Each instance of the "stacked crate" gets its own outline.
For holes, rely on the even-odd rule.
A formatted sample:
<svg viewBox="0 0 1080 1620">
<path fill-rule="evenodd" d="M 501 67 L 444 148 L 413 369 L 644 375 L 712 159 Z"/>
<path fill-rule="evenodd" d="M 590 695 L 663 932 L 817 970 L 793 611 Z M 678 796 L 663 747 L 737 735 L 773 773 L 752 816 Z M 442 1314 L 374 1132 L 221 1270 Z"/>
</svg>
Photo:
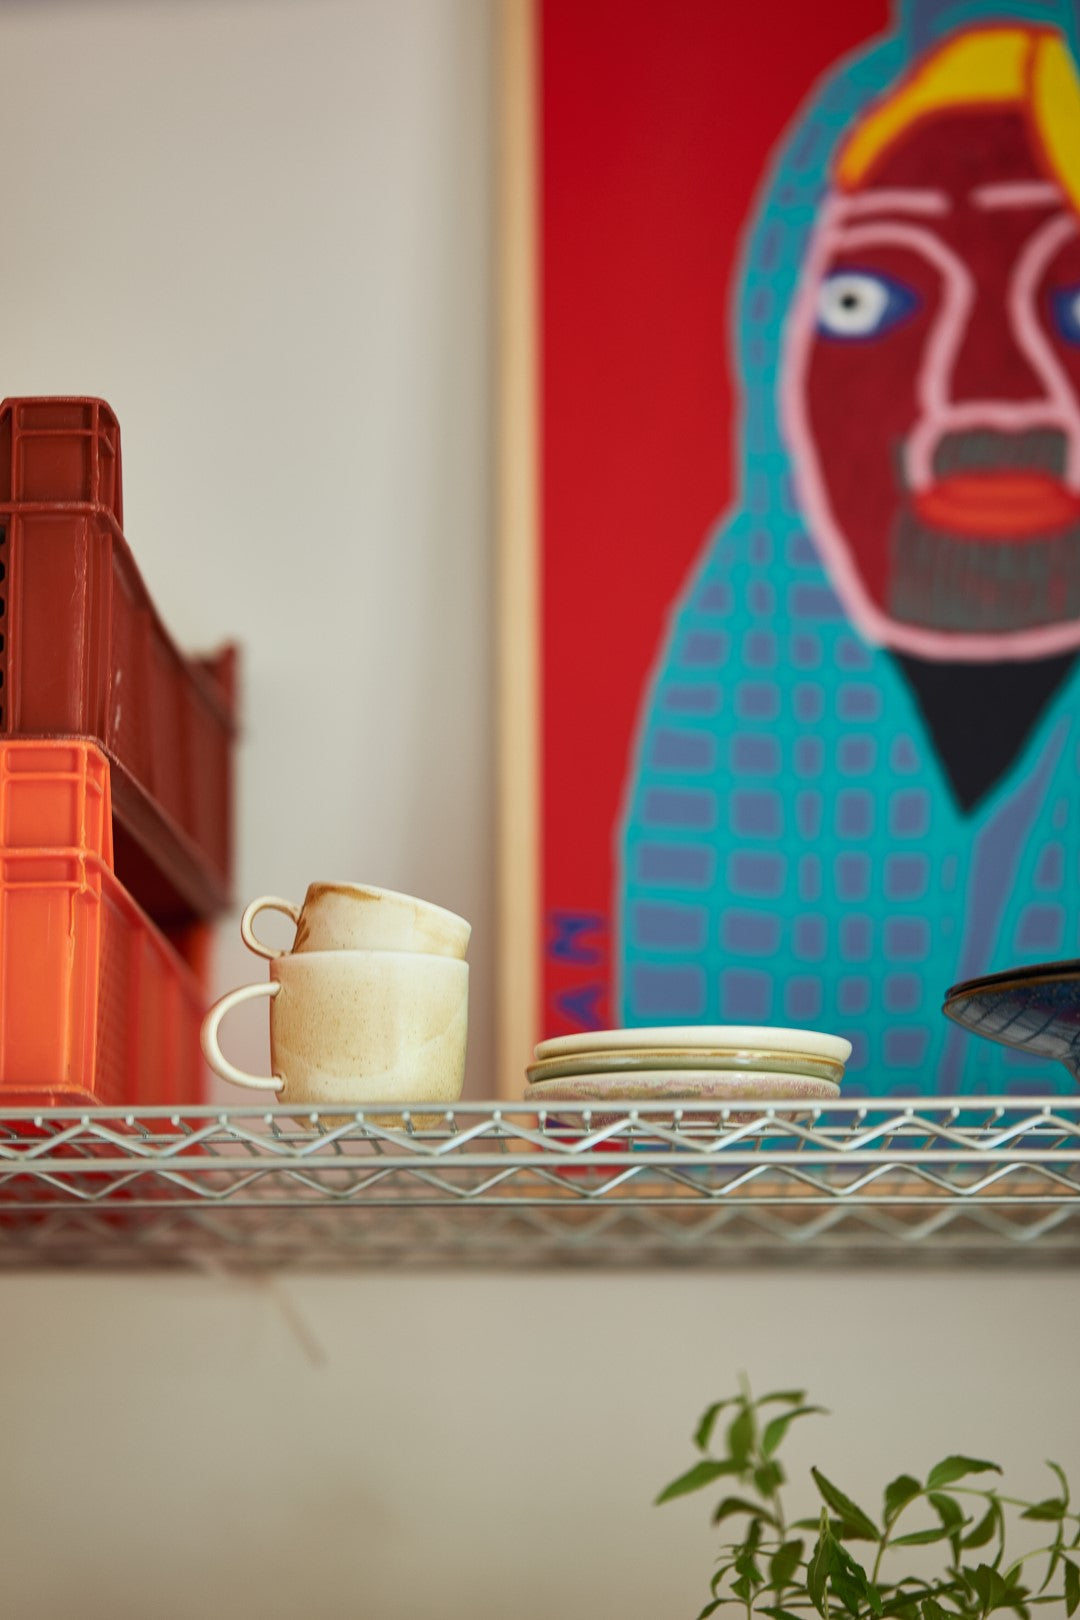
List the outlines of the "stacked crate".
<svg viewBox="0 0 1080 1620">
<path fill-rule="evenodd" d="M 116 418 L 105 402 L 86 398 L 23 398 L 0 403 L 0 1106 L 194 1104 L 203 1099 L 199 1027 L 206 1000 L 209 926 L 230 901 L 236 653 L 230 646 L 212 659 L 185 658 L 172 642 L 141 578 L 123 532 L 120 436 Z"/>
</svg>

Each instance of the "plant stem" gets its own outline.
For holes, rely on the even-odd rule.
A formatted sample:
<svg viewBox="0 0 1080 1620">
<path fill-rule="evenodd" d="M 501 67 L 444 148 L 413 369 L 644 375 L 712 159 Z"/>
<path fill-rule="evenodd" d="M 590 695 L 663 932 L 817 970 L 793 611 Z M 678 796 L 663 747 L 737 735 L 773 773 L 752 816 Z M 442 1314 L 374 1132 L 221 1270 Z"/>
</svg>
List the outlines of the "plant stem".
<svg viewBox="0 0 1080 1620">
<path fill-rule="evenodd" d="M 889 1545 L 891 1535 L 897 1523 L 907 1507 L 924 1496 L 925 1492 L 920 1491 L 917 1495 L 913 1497 L 896 1511 L 891 1521 L 884 1522 L 882 1536 L 875 1559 L 871 1576 L 871 1583 L 876 1586 L 884 1554 Z"/>
<path fill-rule="evenodd" d="M 989 1491 L 975 1487 L 950 1484 L 947 1488 L 943 1488 L 943 1494 L 958 1495 L 962 1494 L 978 1496 L 988 1502 L 994 1497 L 1001 1504 L 1027 1509 L 1034 1505 L 1027 1500 L 1005 1496 L 996 1491 Z M 1065 1512 L 1063 1519 L 1080 1523 L 1080 1514 Z"/>
</svg>

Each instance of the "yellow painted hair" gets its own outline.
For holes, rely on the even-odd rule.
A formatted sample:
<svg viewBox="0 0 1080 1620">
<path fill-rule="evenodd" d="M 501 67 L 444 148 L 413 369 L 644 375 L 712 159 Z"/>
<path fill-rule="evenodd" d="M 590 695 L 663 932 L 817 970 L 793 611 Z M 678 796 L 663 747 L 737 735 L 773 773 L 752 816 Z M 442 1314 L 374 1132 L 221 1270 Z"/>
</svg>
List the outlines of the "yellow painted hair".
<svg viewBox="0 0 1080 1620">
<path fill-rule="evenodd" d="M 1057 180 L 1076 210 L 1080 212 L 1080 78 L 1062 36 L 1052 29 L 1025 26 L 970 28 L 937 48 L 898 87 L 874 105 L 842 146 L 836 168 L 837 183 L 846 190 L 861 183 L 876 162 L 907 129 L 929 115 L 946 110 L 1015 107 L 1025 111 L 1033 137 L 1040 143 L 1047 174 Z"/>
</svg>

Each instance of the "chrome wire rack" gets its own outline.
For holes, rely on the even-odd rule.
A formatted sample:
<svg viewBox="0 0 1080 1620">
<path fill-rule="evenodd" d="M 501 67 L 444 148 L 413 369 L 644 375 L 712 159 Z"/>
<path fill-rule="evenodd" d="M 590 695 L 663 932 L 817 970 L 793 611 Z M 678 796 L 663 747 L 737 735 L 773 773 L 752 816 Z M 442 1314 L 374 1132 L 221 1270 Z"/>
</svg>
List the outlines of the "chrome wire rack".
<svg viewBox="0 0 1080 1620">
<path fill-rule="evenodd" d="M 336 1269 L 380 1266 L 497 1267 L 724 1265 L 778 1261 L 1041 1261 L 1057 1265 L 1080 1262 L 1080 1099 L 971 1097 L 791 1105 L 560 1105 L 557 1114 L 516 1104 L 462 1103 L 437 1115 L 388 1114 L 385 1109 L 300 1113 L 290 1107 L 169 1110 L 14 1111 L 0 1114 L 0 1267 L 82 1266 Z"/>
</svg>

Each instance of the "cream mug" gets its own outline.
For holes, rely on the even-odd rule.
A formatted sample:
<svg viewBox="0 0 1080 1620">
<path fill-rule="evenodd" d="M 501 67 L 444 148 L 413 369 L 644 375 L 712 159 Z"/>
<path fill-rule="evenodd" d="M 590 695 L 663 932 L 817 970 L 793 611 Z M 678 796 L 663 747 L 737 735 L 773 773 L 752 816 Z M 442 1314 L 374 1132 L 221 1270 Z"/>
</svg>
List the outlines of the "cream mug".
<svg viewBox="0 0 1080 1620">
<path fill-rule="evenodd" d="M 429 953 L 465 959 L 472 926 L 461 917 L 430 902 L 385 889 L 360 884 L 319 882 L 309 885 L 302 906 L 275 896 L 259 897 L 246 908 L 241 923 L 242 938 L 251 951 L 272 961 L 287 953 L 258 940 L 252 927 L 259 912 L 275 909 L 289 917 L 297 928 L 292 953 L 344 950 L 378 950 Z"/>
<path fill-rule="evenodd" d="M 202 1026 L 202 1050 L 210 1067 L 225 1080 L 251 1089 L 277 1092 L 284 1103 L 364 1107 L 371 1102 L 452 1103 L 460 1097 L 464 1083 L 468 1013 L 468 963 L 454 957 L 390 950 L 309 952 L 284 955 L 271 961 L 269 981 L 243 986 L 222 996 L 208 1012 Z M 221 1051 L 218 1033 L 222 1020 L 233 1007 L 264 996 L 270 999 L 271 1076 L 252 1075 L 234 1066 Z"/>
</svg>

